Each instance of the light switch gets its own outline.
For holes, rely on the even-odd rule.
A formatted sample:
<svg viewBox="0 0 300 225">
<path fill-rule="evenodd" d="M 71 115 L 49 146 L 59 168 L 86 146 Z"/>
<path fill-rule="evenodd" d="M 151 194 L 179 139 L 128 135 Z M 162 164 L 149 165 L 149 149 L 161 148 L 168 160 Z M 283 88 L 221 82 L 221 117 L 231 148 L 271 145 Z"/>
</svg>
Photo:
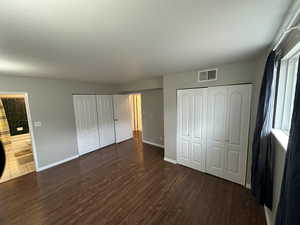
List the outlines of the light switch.
<svg viewBox="0 0 300 225">
<path fill-rule="evenodd" d="M 34 124 L 35 127 L 41 127 L 42 125 L 43 124 L 39 121 L 35 121 Z"/>
</svg>

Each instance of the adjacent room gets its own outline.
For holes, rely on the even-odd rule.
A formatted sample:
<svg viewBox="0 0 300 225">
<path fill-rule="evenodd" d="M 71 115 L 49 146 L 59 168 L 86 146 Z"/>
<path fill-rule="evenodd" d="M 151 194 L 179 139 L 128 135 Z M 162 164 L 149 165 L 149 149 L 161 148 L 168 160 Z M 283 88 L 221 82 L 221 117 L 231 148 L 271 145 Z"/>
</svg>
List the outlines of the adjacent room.
<svg viewBox="0 0 300 225">
<path fill-rule="evenodd" d="M 300 0 L 225 0 L 221 1 L 211 0 L 131 0 L 127 1 L 113 0 L 42 0 L 1 0 L 0 8 L 0 224 L 7 225 L 213 225 L 299 225 L 300 173 Z"/>
<path fill-rule="evenodd" d="M 0 179 L 0 183 L 10 180 L 35 171 L 35 165 L 33 155 L 32 145 L 32 141 L 29 129 L 26 107 L 25 102 L 25 96 L 21 94 L 0 94 L 0 119 L 1 117 L 0 126 L 0 136 L 2 143 L 5 147 L 6 162 L 4 172 Z"/>
</svg>

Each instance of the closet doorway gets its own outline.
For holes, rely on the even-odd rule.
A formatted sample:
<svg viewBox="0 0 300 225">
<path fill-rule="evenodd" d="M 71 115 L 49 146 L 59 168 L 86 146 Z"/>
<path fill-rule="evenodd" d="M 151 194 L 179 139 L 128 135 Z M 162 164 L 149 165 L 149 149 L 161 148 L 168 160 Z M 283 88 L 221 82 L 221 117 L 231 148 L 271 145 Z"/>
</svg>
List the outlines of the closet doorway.
<svg viewBox="0 0 300 225">
<path fill-rule="evenodd" d="M 28 103 L 26 94 L 0 94 L 0 140 L 4 147 L 6 158 L 6 162 L 4 172 L 0 179 L 0 183 L 2 183 L 35 171 L 36 167 L 33 146 L 30 117 Z"/>
<path fill-rule="evenodd" d="M 223 86 L 191 89 L 177 90 L 177 97 L 178 106 L 177 115 L 178 121 L 177 134 L 177 160 L 179 164 L 220 177 L 227 180 L 243 185 L 245 184 L 247 159 L 250 115 L 251 95 L 251 84 L 243 84 L 239 85 Z"/>
<path fill-rule="evenodd" d="M 142 135 L 142 101 L 141 94 L 139 93 L 135 93 L 130 95 L 131 109 L 131 124 L 134 135 L 136 138 L 136 136 L 141 137 Z"/>
</svg>

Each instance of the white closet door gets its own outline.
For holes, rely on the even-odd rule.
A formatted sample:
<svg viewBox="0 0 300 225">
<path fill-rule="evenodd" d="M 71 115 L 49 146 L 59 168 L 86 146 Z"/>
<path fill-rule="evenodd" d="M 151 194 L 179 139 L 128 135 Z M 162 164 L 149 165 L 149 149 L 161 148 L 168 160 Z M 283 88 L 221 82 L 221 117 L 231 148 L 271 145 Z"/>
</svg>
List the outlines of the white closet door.
<svg viewBox="0 0 300 225">
<path fill-rule="evenodd" d="M 245 182 L 247 158 L 248 141 L 249 123 L 250 115 L 251 93 L 251 85 L 236 85 L 228 87 L 228 98 L 227 96 L 228 106 L 227 121 L 228 131 L 226 140 L 228 145 L 227 146 L 225 154 L 225 170 L 224 177 L 229 180 L 243 185 Z"/>
<path fill-rule="evenodd" d="M 113 97 L 110 95 L 98 95 L 97 98 L 97 105 L 98 119 L 98 123 L 100 147 L 104 147 L 111 144 L 115 143 L 115 132 L 114 128 L 113 109 Z"/>
<path fill-rule="evenodd" d="M 251 91 L 251 85 L 236 85 L 232 86 L 218 87 L 208 88 L 208 128 L 207 139 L 208 143 L 207 152 L 207 172 L 225 179 L 241 184 L 245 183 L 247 157 L 248 143 L 248 137 L 250 113 Z"/>
<path fill-rule="evenodd" d="M 79 152 L 80 155 L 90 152 L 99 148 L 98 121 L 97 121 L 96 98 L 94 95 L 74 95 L 73 98 L 74 104 L 75 116 L 77 131 L 77 136 Z"/>
<path fill-rule="evenodd" d="M 206 162 L 207 168 L 206 168 L 208 173 L 221 177 L 223 177 L 225 164 L 225 153 L 227 145 L 226 146 L 227 128 L 227 87 L 213 87 L 208 89 L 208 114 L 207 137 L 207 158 Z"/>
<path fill-rule="evenodd" d="M 177 100 L 178 98 L 178 133 L 177 140 L 178 162 L 183 165 L 205 172 L 206 137 L 206 122 L 207 88 L 203 88 L 201 89 L 197 89 L 179 90 Z"/>
<path fill-rule="evenodd" d="M 114 108 L 114 116 L 115 126 L 116 142 L 119 143 L 123 141 L 127 140 L 133 137 L 133 134 L 131 126 L 131 115 L 130 108 L 129 95 L 115 95 L 113 96 Z"/>
</svg>

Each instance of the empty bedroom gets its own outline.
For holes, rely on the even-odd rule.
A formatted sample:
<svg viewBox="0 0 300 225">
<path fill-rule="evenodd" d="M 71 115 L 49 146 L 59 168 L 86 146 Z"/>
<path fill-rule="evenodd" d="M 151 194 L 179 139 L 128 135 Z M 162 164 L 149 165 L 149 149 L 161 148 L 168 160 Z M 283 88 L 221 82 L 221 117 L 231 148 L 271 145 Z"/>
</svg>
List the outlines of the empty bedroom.
<svg viewBox="0 0 300 225">
<path fill-rule="evenodd" d="M 300 176 L 300 0 L 197 0 L 58 0 L 1 0 L 0 5 L 0 225 L 299 225 Z"/>
</svg>

